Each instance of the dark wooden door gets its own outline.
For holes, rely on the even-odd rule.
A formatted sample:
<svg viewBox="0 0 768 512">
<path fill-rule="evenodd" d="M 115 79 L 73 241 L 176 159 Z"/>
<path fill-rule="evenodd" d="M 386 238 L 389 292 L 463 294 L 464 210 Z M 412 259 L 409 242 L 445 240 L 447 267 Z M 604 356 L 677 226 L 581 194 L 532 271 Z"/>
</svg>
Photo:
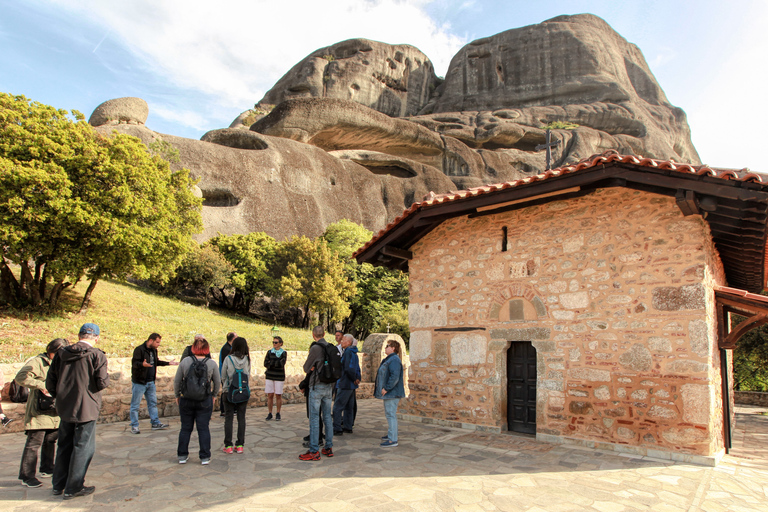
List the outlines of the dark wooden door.
<svg viewBox="0 0 768 512">
<path fill-rule="evenodd" d="M 531 342 L 512 342 L 507 354 L 507 414 L 508 430 L 516 432 L 535 434 L 536 430 L 536 351 Z"/>
</svg>

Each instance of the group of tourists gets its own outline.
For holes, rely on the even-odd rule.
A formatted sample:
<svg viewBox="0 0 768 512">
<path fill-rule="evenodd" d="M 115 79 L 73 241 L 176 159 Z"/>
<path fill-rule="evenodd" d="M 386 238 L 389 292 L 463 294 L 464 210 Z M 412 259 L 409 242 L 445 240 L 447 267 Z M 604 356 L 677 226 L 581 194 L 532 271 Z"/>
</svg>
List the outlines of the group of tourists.
<svg viewBox="0 0 768 512">
<path fill-rule="evenodd" d="M 52 492 L 66 500 L 94 493 L 95 487 L 85 485 L 85 476 L 95 451 L 95 430 L 101 404 L 101 391 L 109 386 L 106 354 L 95 346 L 101 333 L 97 324 L 86 323 L 80 328 L 77 344 L 58 338 L 50 342 L 43 353 L 28 360 L 15 376 L 16 383 L 29 389 L 24 421 L 27 438 L 22 455 L 19 478 L 25 487 L 41 487 L 39 478 L 52 478 Z M 211 438 L 209 426 L 214 408 L 214 397 L 218 397 L 224 422 L 224 454 L 240 454 L 244 452 L 246 425 L 245 413 L 250 396 L 249 379 L 252 367 L 247 340 L 231 331 L 219 353 L 219 365 L 212 360 L 209 343 L 203 335 L 196 335 L 193 344 L 185 348 L 180 362 L 160 361 L 157 350 L 163 338 L 155 332 L 134 350 L 131 367 L 132 395 L 130 410 L 130 433 L 140 434 L 139 409 L 142 397 L 146 400 L 151 430 L 163 430 L 169 426 L 159 419 L 155 384 L 158 366 L 178 365 L 174 380 L 174 393 L 179 410 L 180 424 L 177 452 L 179 464 L 189 461 L 189 443 L 193 430 L 197 429 L 200 463 L 209 465 L 211 458 Z M 304 461 L 319 461 L 322 455 L 333 457 L 333 436 L 352 434 L 357 410 L 356 392 L 361 380 L 357 341 L 351 334 L 335 332 L 336 346 L 326 342 L 324 329 L 318 325 L 312 330 L 313 342 L 303 368 L 307 375 L 299 386 L 306 396 L 309 433 L 303 440 L 307 451 L 298 457 Z M 385 349 L 386 355 L 377 372 L 374 396 L 383 400 L 389 430 L 381 439 L 380 447 L 398 446 L 397 411 L 399 400 L 405 396 L 400 343 L 390 339 Z M 264 360 L 268 413 L 266 420 L 280 421 L 287 355 L 281 337 L 275 336 Z M 237 433 L 233 442 L 234 418 L 237 417 Z M 36 472 L 39 451 L 40 455 L 39 472 Z M 2 415 L 4 425 L 10 422 Z"/>
</svg>

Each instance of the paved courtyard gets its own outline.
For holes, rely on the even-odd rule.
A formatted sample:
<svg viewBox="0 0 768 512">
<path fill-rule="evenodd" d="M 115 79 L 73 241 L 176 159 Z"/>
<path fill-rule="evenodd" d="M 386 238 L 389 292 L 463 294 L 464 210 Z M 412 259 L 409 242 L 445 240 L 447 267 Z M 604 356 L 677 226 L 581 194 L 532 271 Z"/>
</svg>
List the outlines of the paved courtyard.
<svg viewBox="0 0 768 512">
<path fill-rule="evenodd" d="M 531 437 L 506 434 L 485 434 L 400 421 L 399 448 L 380 449 L 378 439 L 387 432 L 383 409 L 379 400 L 361 401 L 354 433 L 334 438 L 334 457 L 315 462 L 300 462 L 301 438 L 308 433 L 304 405 L 284 406 L 282 422 L 266 422 L 264 408 L 249 409 L 245 454 L 222 454 L 223 420 L 216 415 L 211 423 L 214 455 L 210 466 L 202 466 L 196 454 L 197 438 L 193 435 L 190 462 L 179 466 L 176 456 L 178 418 L 168 418 L 172 426 L 166 431 L 150 432 L 148 420 L 142 420 L 142 434 L 131 435 L 128 423 L 98 425 L 97 452 L 85 482 L 96 487 L 94 495 L 67 501 L 51 495 L 50 478 L 38 489 L 24 488 L 17 479 L 19 459 L 25 438 L 22 433 L 0 436 L 0 511 L 29 512 L 61 510 L 173 512 L 187 510 L 242 511 L 314 511 L 318 512 L 367 511 L 591 511 L 610 512 L 644 510 L 665 511 L 768 511 L 768 417 L 758 414 L 767 408 L 738 407 L 733 452 L 716 468 L 622 455 L 596 450 L 538 443 Z"/>
</svg>

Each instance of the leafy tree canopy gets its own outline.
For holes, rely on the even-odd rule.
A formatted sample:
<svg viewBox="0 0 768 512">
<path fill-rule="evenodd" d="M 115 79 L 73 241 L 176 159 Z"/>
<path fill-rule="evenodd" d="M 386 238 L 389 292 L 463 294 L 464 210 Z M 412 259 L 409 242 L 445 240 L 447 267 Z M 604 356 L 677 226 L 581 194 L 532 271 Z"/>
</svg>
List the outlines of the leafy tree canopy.
<svg viewBox="0 0 768 512">
<path fill-rule="evenodd" d="M 284 269 L 280 276 L 280 293 L 283 307 L 301 307 L 305 312 L 304 318 L 307 322 L 309 310 L 325 313 L 330 321 L 339 321 L 347 317 L 350 311 L 348 301 L 355 292 L 355 284 L 345 278 L 344 263 L 329 247 L 325 239 L 319 238 L 312 240 L 306 237 L 295 236 L 279 245 L 277 261 L 286 263 L 276 268 Z"/>
<path fill-rule="evenodd" d="M 248 312 L 253 301 L 262 294 L 273 295 L 279 287 L 270 271 L 274 261 L 278 244 L 275 239 L 263 232 L 244 235 L 219 235 L 209 240 L 206 244 L 215 247 L 234 268 L 231 278 L 236 293 L 229 304 L 222 288 L 217 299 L 222 304 L 241 311 Z"/>
<path fill-rule="evenodd" d="M 337 253 L 343 259 L 349 259 L 355 251 L 361 247 L 372 238 L 373 233 L 364 227 L 346 219 L 343 219 L 335 223 L 329 225 L 324 232 L 323 237 L 327 242 L 330 249 Z"/>
<path fill-rule="evenodd" d="M 123 278 L 130 274 L 140 278 L 151 277 L 161 282 L 171 277 L 187 251 L 191 234 L 201 231 L 200 200 L 191 193 L 192 182 L 186 169 L 172 172 L 167 161 L 151 154 L 139 139 L 122 134 L 106 137 L 99 135 L 76 110 L 71 119 L 67 111 L 30 101 L 24 97 L 0 93 L 0 247 L 2 254 L 0 265 L 0 297 L 10 302 L 55 305 L 62 289 L 86 275 L 91 281 L 80 311 L 87 307 L 90 294 L 100 278 Z M 22 278 L 17 281 L 7 263 L 19 264 Z M 54 287 L 47 291 L 49 281 Z"/>
</svg>

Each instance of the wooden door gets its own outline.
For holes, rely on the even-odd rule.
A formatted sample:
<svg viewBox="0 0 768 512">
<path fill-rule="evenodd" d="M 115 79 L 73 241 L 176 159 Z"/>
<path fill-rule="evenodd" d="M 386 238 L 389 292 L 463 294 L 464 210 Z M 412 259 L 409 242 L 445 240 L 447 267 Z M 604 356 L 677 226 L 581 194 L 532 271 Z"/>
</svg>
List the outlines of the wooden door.
<svg viewBox="0 0 768 512">
<path fill-rule="evenodd" d="M 536 433 L 536 381 L 537 377 L 536 362 L 536 351 L 531 342 L 512 342 L 507 354 L 507 414 L 508 430 L 516 432 L 534 434 Z"/>
</svg>

